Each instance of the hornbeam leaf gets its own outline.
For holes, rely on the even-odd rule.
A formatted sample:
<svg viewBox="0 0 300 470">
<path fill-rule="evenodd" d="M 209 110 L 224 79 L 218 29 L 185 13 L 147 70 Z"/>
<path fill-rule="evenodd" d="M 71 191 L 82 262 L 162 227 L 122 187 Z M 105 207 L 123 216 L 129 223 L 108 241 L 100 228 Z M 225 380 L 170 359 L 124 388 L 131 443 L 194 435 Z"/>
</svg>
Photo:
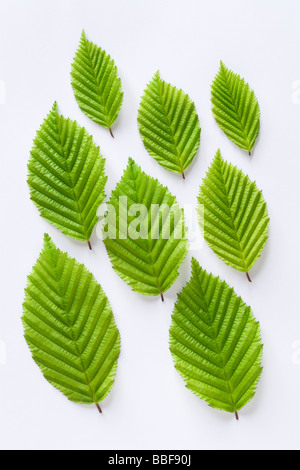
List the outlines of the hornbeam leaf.
<svg viewBox="0 0 300 470">
<path fill-rule="evenodd" d="M 212 95 L 211 100 L 213 105 L 212 110 L 215 118 L 219 126 L 225 133 L 229 139 L 242 149 L 251 153 L 258 135 L 260 127 L 260 111 L 258 102 L 253 91 L 245 81 L 239 75 L 235 74 L 231 71 L 221 62 L 219 71 L 215 78 L 211 88 Z"/>
<path fill-rule="evenodd" d="M 224 282 L 203 270 L 194 258 L 192 264 L 192 277 L 180 293 L 174 308 L 170 333 L 170 348 L 176 368 L 185 381 L 188 389 L 207 402 L 211 407 L 233 413 L 238 417 L 238 411 L 244 407 L 253 397 L 262 371 L 261 360 L 263 347 L 261 343 L 259 324 L 254 318 L 250 307 Z"/>
<path fill-rule="evenodd" d="M 25 338 L 31 351 L 33 359 L 40 368 L 45 378 L 55 387 L 67 396 L 70 401 L 85 404 L 95 404 L 101 413 L 101 409 L 98 404 L 106 397 L 113 385 L 120 349 L 120 337 L 109 302 L 101 287 L 86 268 L 55 247 L 47 233 L 44 238 L 44 247 L 37 262 L 28 278 L 23 307 L 24 313 L 22 319 L 25 332 Z"/>
<path fill-rule="evenodd" d="M 97 123 L 109 129 L 112 135 L 111 127 L 117 118 L 122 104 L 123 94 L 121 87 L 121 81 L 118 75 L 118 70 L 110 56 L 101 48 L 86 39 L 85 33 L 83 30 L 81 37 L 79 46 L 73 61 L 71 74 L 73 90 L 80 109 L 90 118 Z"/>
<path fill-rule="evenodd" d="M 251 280 L 248 273 L 260 255 L 267 240 L 269 220 L 266 203 L 263 198 L 262 193 L 253 182 L 236 167 L 224 161 L 221 156 L 220 150 L 218 150 L 212 164 L 207 173 L 201 185 L 198 203 L 204 206 L 204 223 L 202 227 L 205 239 L 213 250 L 225 263 L 246 274 L 249 281 Z"/>
<path fill-rule="evenodd" d="M 136 292 L 146 295 L 160 295 L 163 301 L 163 293 L 171 287 L 178 275 L 178 268 L 185 258 L 187 251 L 187 241 L 185 231 L 183 211 L 178 207 L 175 197 L 171 195 L 167 188 L 163 186 L 155 179 L 145 174 L 133 160 L 129 159 L 127 168 L 112 194 L 109 202 L 104 233 L 104 241 L 109 256 L 115 270 Z"/>
<path fill-rule="evenodd" d="M 196 114 L 195 106 L 187 94 L 173 86 L 161 80 L 159 72 L 156 72 L 153 78 L 147 87 L 142 98 L 139 110 L 138 119 L 139 130 L 146 149 L 150 155 L 154 157 L 163 167 L 174 172 L 179 173 L 184 177 L 184 171 L 189 167 L 197 152 L 200 141 L 200 134 L 201 130 L 197 113 Z"/>
<path fill-rule="evenodd" d="M 81 127 L 76 122 L 59 115 L 57 111 L 56 102 L 37 133 L 32 150 L 28 166 L 28 183 L 30 190 L 31 198 L 38 208 L 42 217 L 54 225 L 64 233 L 76 239 L 89 241 L 92 232 L 97 220 L 97 209 L 105 197 L 105 186 L 107 179 L 104 172 L 105 161 L 100 154 L 99 147 L 95 146 L 92 137 Z"/>
</svg>

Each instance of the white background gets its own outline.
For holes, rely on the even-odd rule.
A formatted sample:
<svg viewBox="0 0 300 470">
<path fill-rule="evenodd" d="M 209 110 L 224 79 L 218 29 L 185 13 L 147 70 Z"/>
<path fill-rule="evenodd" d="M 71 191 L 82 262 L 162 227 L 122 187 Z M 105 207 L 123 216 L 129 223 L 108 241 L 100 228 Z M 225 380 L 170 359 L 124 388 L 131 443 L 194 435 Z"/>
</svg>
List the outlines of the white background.
<svg viewBox="0 0 300 470">
<path fill-rule="evenodd" d="M 0 0 L 0 81 L 5 84 L 6 100 L 0 104 L 1 167 L 0 174 L 1 221 L 0 320 L 0 447 L 8 449 L 227 449 L 299 448 L 300 412 L 300 286 L 299 282 L 300 174 L 300 106 L 293 86 L 300 77 L 300 39 L 299 32 L 300 4 L 298 0 L 226 0 L 71 0 Z M 168 348 L 168 332 L 172 309 L 178 292 L 190 276 L 190 253 L 182 266 L 179 278 L 167 293 L 164 305 L 159 298 L 147 298 L 135 293 L 114 273 L 102 242 L 93 236 L 94 250 L 90 253 L 86 245 L 66 237 L 42 219 L 30 199 L 26 182 L 27 162 L 35 133 L 54 101 L 58 101 L 60 112 L 84 125 L 93 136 L 107 160 L 106 169 L 108 175 L 107 194 L 115 187 L 131 155 L 148 174 L 156 177 L 176 195 L 180 204 L 195 203 L 200 183 L 216 151 L 220 147 L 224 158 L 242 168 L 263 190 L 271 219 L 269 239 L 262 256 L 251 272 L 253 283 L 248 283 L 244 275 L 227 266 L 206 246 L 192 253 L 203 267 L 227 281 L 252 308 L 261 325 L 264 347 L 264 371 L 254 400 L 242 410 L 239 424 L 229 414 L 212 409 L 186 389 L 183 381 L 174 368 Z M 73 404 L 46 382 L 31 357 L 24 339 L 21 321 L 23 296 L 26 279 L 41 250 L 44 231 L 48 232 L 56 244 L 90 269 L 109 297 L 122 338 L 122 350 L 114 388 L 102 404 L 103 416 L 95 408 Z M 185 90 L 195 102 L 202 127 L 200 150 L 184 181 L 161 167 L 145 151 L 138 133 L 136 120 L 140 97 L 147 83 L 159 68 L 163 79 Z M 89 39 L 104 48 L 116 60 L 124 90 L 124 101 L 118 121 L 113 127 L 115 139 L 111 138 L 107 130 L 93 123 L 79 110 L 70 85 L 70 67 L 83 27 Z M 252 157 L 233 145 L 219 129 L 210 110 L 210 85 L 221 61 L 247 80 L 255 91 L 261 108 L 261 132 Z"/>
</svg>

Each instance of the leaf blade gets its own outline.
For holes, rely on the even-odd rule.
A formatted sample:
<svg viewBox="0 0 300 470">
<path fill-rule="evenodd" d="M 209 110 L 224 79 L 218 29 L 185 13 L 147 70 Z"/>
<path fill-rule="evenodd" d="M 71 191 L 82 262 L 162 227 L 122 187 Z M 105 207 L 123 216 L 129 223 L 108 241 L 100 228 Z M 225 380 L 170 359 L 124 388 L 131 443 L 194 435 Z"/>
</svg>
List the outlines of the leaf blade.
<svg viewBox="0 0 300 470">
<path fill-rule="evenodd" d="M 49 236 L 45 234 L 43 250 L 28 279 L 23 306 L 23 315 L 22 319 L 25 339 L 31 351 L 33 359 L 40 368 L 45 378 L 56 388 L 66 395 L 69 400 L 79 403 L 87 404 L 98 403 L 104 399 L 113 386 L 117 363 L 120 352 L 120 336 L 116 326 L 110 305 L 101 287 L 85 267 L 56 248 Z"/>
<path fill-rule="evenodd" d="M 99 148 L 94 145 L 92 137 L 81 127 L 76 122 L 58 115 L 57 106 L 55 102 L 53 107 L 41 126 L 34 141 L 28 166 L 28 183 L 31 198 L 39 210 L 41 216 L 67 235 L 80 240 L 89 240 L 97 219 L 96 213 L 99 206 L 105 197 L 105 186 L 107 179 L 104 171 L 105 161 L 101 155 Z"/>
<path fill-rule="evenodd" d="M 122 105 L 123 95 L 120 78 L 118 76 L 118 70 L 110 56 L 102 49 L 95 44 L 87 40 L 84 30 L 81 36 L 80 43 L 73 60 L 71 74 L 72 82 L 71 82 L 75 97 L 80 108 L 87 116 L 95 122 L 109 129 L 116 120 Z"/>
<path fill-rule="evenodd" d="M 258 102 L 253 91 L 245 81 L 239 75 L 235 74 L 231 71 L 221 62 L 219 71 L 214 80 L 211 89 L 211 93 L 212 111 L 216 121 L 220 127 L 231 141 L 242 149 L 247 151 L 251 154 L 260 129 L 260 111 Z"/>
<path fill-rule="evenodd" d="M 248 273 L 261 254 L 268 237 L 269 218 L 267 212 L 267 207 L 261 192 L 253 182 L 237 168 L 223 160 L 219 149 L 200 187 L 198 203 L 204 206 L 204 226 L 201 227 L 206 241 L 213 250 L 225 263 L 242 272 Z"/>
<path fill-rule="evenodd" d="M 211 407 L 232 413 L 237 413 L 241 409 L 253 398 L 262 370 L 261 362 L 262 348 L 259 325 L 254 318 L 250 308 L 235 293 L 226 283 L 203 270 L 194 258 L 192 264 L 192 275 L 190 280 L 179 294 L 174 308 L 170 330 L 170 349 L 176 368 L 185 381 L 188 389 L 207 402 Z"/>
<path fill-rule="evenodd" d="M 159 72 L 156 72 L 147 87 L 141 100 L 138 117 L 138 125 L 141 137 L 145 147 L 149 154 L 157 160 L 160 165 L 169 170 L 184 175 L 185 170 L 189 167 L 195 156 L 199 148 L 201 131 L 198 117 L 194 104 L 186 93 L 160 79 Z"/>
<path fill-rule="evenodd" d="M 113 220 L 107 219 L 108 235 L 103 238 L 106 248 L 114 269 L 121 278 L 131 286 L 134 291 L 146 295 L 162 295 L 173 283 L 178 275 L 178 268 L 187 254 L 187 241 L 185 235 L 184 220 L 183 213 L 177 204 L 175 197 L 155 179 L 142 172 L 140 167 L 130 158 L 128 165 L 121 179 L 112 194 L 108 205 L 114 209 L 117 219 L 116 233 L 113 233 Z M 130 232 L 130 228 L 135 219 L 131 212 L 136 206 L 146 213 L 141 223 L 137 236 Z M 126 219 L 126 226 L 122 227 L 118 222 Z M 127 199 L 123 203 L 122 197 Z M 153 206 L 155 212 L 151 212 Z"/>
</svg>

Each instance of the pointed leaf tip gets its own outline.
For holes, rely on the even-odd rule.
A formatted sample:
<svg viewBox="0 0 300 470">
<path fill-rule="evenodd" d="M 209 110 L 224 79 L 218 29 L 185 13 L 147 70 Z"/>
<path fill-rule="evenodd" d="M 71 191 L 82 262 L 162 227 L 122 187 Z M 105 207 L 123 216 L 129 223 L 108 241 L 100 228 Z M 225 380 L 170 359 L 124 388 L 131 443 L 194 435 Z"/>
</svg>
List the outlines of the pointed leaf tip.
<svg viewBox="0 0 300 470">
<path fill-rule="evenodd" d="M 53 243 L 51 238 L 48 233 L 45 233 L 44 236 L 44 243 Z"/>
<path fill-rule="evenodd" d="M 191 262 L 192 271 L 196 270 L 196 269 L 200 268 L 200 264 L 199 263 L 195 257 L 192 257 Z"/>
<path fill-rule="evenodd" d="M 51 111 L 52 112 L 57 112 L 58 110 L 58 105 L 57 101 L 54 101 Z"/>
<path fill-rule="evenodd" d="M 127 166 L 136 165 L 136 163 L 132 157 L 129 157 L 128 160 Z"/>
</svg>

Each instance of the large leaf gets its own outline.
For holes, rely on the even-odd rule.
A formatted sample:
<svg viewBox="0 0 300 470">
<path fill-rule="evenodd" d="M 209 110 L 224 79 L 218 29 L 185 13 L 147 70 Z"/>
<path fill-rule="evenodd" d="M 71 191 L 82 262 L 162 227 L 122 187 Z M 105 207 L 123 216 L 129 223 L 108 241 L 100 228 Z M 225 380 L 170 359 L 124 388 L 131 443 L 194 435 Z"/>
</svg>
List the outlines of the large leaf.
<svg viewBox="0 0 300 470">
<path fill-rule="evenodd" d="M 236 414 L 238 419 L 238 411 L 246 405 L 253 397 L 262 371 L 261 363 L 262 349 L 259 324 L 254 318 L 250 308 L 243 301 L 226 283 L 202 269 L 194 258 L 192 264 L 192 277 L 179 295 L 174 309 L 170 331 L 170 348 L 176 368 L 184 379 L 188 389 L 206 401 L 212 407 Z"/>
<path fill-rule="evenodd" d="M 110 305 L 102 289 L 93 276 L 86 268 L 55 247 L 49 236 L 45 235 L 43 250 L 29 277 L 23 307 L 24 313 L 22 318 L 25 331 L 25 338 L 30 348 L 33 358 L 49 382 L 67 396 L 69 400 L 79 403 L 88 404 L 96 403 L 100 412 L 99 402 L 103 400 L 112 388 L 117 365 L 117 361 L 120 351 L 120 337 L 114 319 Z"/>
<path fill-rule="evenodd" d="M 231 71 L 221 62 L 220 69 L 213 82 L 211 90 L 212 96 L 211 100 L 213 105 L 212 111 L 218 124 L 228 137 L 233 142 L 241 148 L 251 153 L 258 135 L 260 127 L 260 111 L 258 102 L 253 91 L 245 81 L 239 75 L 235 74 Z"/>
<path fill-rule="evenodd" d="M 32 199 L 39 209 L 41 216 L 61 230 L 65 234 L 77 239 L 89 241 L 92 232 L 97 220 L 97 209 L 102 202 L 105 196 L 104 190 L 107 179 L 104 172 L 105 161 L 100 154 L 99 147 L 95 146 L 92 137 L 81 127 L 76 122 L 58 115 L 56 102 L 37 133 L 31 153 L 31 157 L 28 166 L 28 182 Z"/>
<path fill-rule="evenodd" d="M 224 161 L 221 156 L 220 150 L 218 150 L 212 164 L 207 173 L 202 183 L 198 200 L 199 204 L 204 205 L 204 224 L 202 224 L 205 239 L 216 254 L 229 265 L 242 272 L 246 273 L 249 281 L 249 271 L 260 255 L 267 239 L 269 221 L 266 204 L 260 191 L 255 184 L 236 167 Z"/>
<path fill-rule="evenodd" d="M 109 209 L 106 219 L 106 227 L 104 241 L 111 261 L 115 270 L 135 291 L 145 295 L 161 295 L 163 301 L 163 293 L 171 287 L 178 275 L 178 269 L 187 254 L 187 242 L 185 231 L 183 213 L 176 203 L 176 198 L 170 194 L 167 188 L 163 186 L 155 179 L 142 172 L 140 167 L 130 158 L 127 168 L 112 194 L 108 205 Z M 116 215 L 116 231 L 114 231 Z"/>
<path fill-rule="evenodd" d="M 81 110 L 90 118 L 97 123 L 109 129 L 112 135 L 111 127 L 117 118 L 122 104 L 123 94 L 117 68 L 114 62 L 108 54 L 101 48 L 86 39 L 85 33 L 83 30 L 81 37 L 79 46 L 73 61 L 71 74 L 72 80 L 72 85 L 76 99 Z"/>
<path fill-rule="evenodd" d="M 200 141 L 200 128 L 199 121 L 194 104 L 186 93 L 167 83 L 160 79 L 159 72 L 157 72 L 147 87 L 141 101 L 138 117 L 138 124 L 140 133 L 146 149 L 163 167 L 174 172 L 179 173 L 184 177 L 184 171 L 189 167 L 197 152 Z"/>
</svg>

